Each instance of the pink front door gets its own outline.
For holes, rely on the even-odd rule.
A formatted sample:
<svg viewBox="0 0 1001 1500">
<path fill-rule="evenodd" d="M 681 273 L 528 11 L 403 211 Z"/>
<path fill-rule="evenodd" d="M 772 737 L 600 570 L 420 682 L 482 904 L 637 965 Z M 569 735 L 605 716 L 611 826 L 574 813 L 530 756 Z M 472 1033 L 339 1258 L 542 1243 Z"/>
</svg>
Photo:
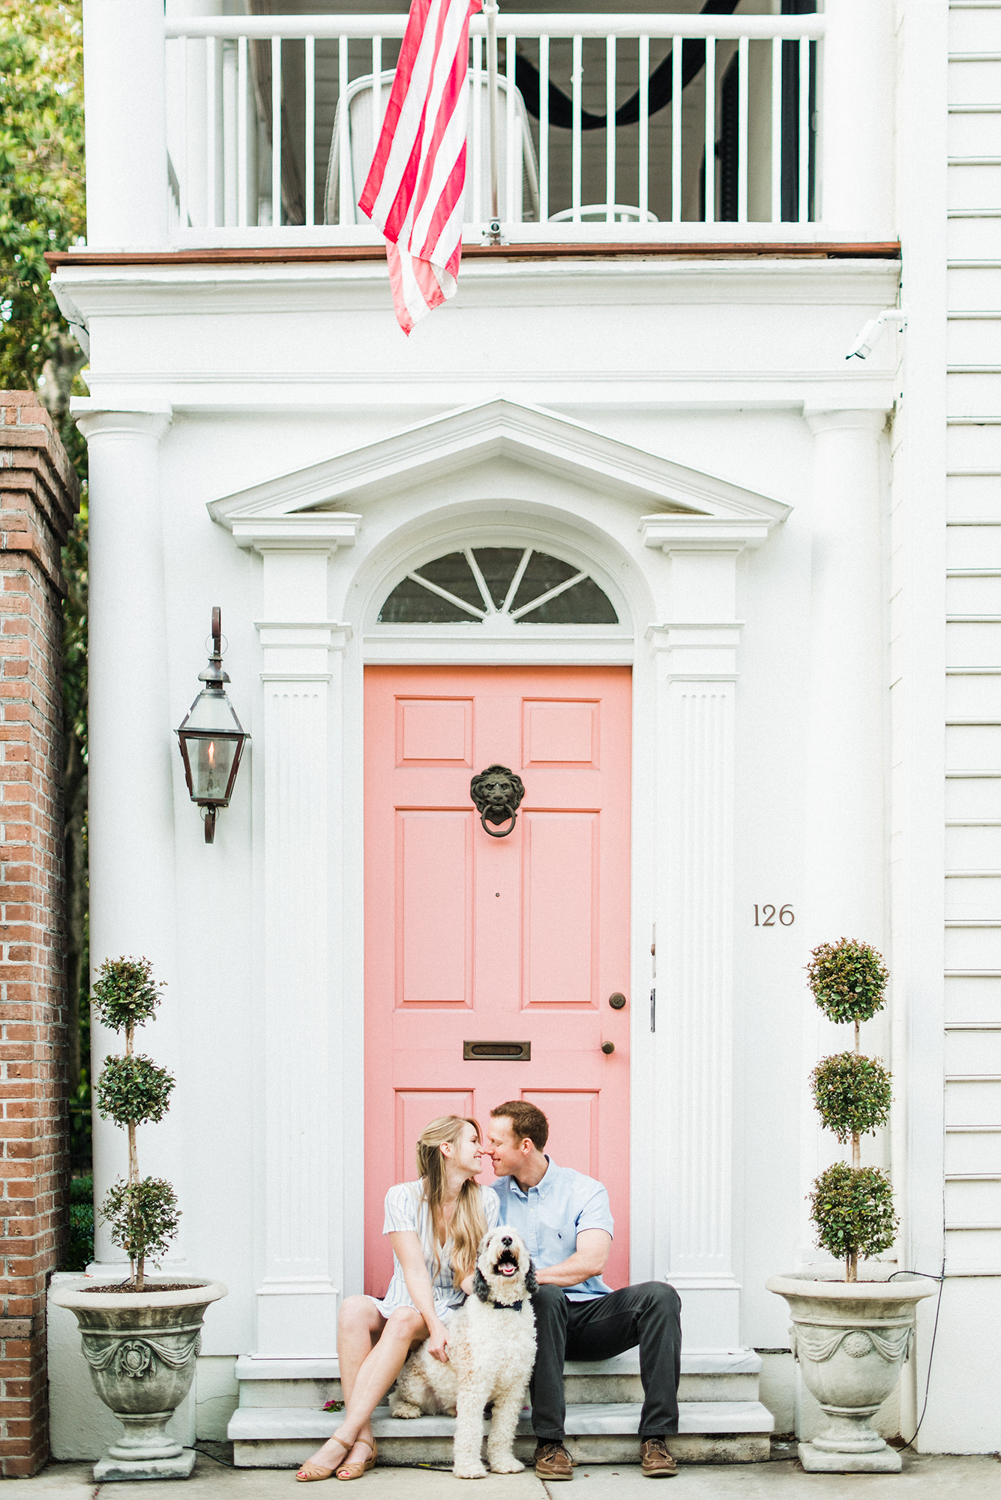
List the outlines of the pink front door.
<svg viewBox="0 0 1001 1500">
<path fill-rule="evenodd" d="M 630 671 L 626 668 L 373 667 L 366 670 L 366 963 L 365 968 L 366 1290 L 381 1295 L 391 1275 L 391 1255 L 382 1231 L 384 1193 L 392 1183 L 416 1177 L 414 1143 L 428 1120 L 449 1112 L 486 1121 L 492 1107 L 508 1098 L 528 1098 L 547 1113 L 552 1157 L 606 1183 L 617 1228 L 607 1278 L 613 1286 L 628 1282 L 629 1004 L 619 1006 L 629 984 Z M 526 788 L 515 830 L 508 838 L 489 837 L 470 799 L 470 778 L 494 763 L 520 774 Z M 466 1043 L 530 1043 L 529 1061 L 465 1057 Z"/>
</svg>

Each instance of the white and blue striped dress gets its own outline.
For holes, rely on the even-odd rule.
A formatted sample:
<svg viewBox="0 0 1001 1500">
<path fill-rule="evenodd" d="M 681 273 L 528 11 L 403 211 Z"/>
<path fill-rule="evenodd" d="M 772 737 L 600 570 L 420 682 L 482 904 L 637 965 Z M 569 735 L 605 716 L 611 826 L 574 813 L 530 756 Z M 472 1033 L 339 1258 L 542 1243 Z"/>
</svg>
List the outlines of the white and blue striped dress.
<svg viewBox="0 0 1001 1500">
<path fill-rule="evenodd" d="M 421 1181 L 394 1185 L 386 1195 L 383 1233 L 410 1231 L 418 1233 L 426 1266 L 431 1279 L 436 1314 L 442 1318 L 449 1309 L 463 1302 L 463 1292 L 454 1284 L 451 1264 L 452 1242 L 450 1237 L 441 1248 L 437 1266 L 429 1206 L 423 1195 Z M 414 1305 L 408 1290 L 401 1265 L 394 1252 L 394 1274 L 384 1298 L 371 1298 L 385 1318 L 395 1309 Z M 476 1186 L 480 1193 L 488 1230 L 496 1226 L 499 1220 L 499 1204 L 496 1192 Z"/>
</svg>

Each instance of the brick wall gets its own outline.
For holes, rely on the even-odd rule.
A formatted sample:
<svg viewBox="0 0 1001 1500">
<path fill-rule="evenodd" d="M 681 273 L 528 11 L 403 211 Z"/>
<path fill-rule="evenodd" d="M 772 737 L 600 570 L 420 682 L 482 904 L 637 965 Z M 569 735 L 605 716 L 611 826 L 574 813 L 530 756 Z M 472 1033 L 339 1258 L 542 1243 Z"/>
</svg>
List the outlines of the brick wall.
<svg viewBox="0 0 1001 1500">
<path fill-rule="evenodd" d="M 47 1460 L 48 1448 L 45 1300 L 47 1276 L 58 1264 L 68 1216 L 67 1055 L 62 858 L 61 547 L 78 503 L 78 481 L 50 420 L 33 392 L 0 392 L 0 1262 L 0 1476 L 29 1476 Z"/>
</svg>

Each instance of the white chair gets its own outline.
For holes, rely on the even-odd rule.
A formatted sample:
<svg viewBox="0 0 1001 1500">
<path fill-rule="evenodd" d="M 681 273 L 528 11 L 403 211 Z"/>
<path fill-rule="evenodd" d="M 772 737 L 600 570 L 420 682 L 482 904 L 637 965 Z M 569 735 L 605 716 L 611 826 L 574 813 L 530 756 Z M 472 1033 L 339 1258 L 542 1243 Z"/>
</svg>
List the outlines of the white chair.
<svg viewBox="0 0 1001 1500">
<path fill-rule="evenodd" d="M 372 114 L 373 74 L 356 78 L 348 85 L 336 107 L 324 197 L 324 223 L 368 224 L 356 205 L 370 168 L 376 144 Z M 500 218 L 521 221 L 525 183 L 536 221 L 539 216 L 539 187 L 537 163 L 527 115 L 520 91 L 514 89 L 514 123 L 515 179 L 522 189 L 510 213 L 507 206 L 508 143 L 507 138 L 507 79 L 501 76 L 498 80 L 498 173 Z M 476 75 L 471 68 L 468 74 L 469 96 L 466 179 L 463 218 L 466 223 L 486 222 L 490 216 L 489 96 L 486 72 Z M 349 123 L 349 148 L 345 155 L 349 178 L 346 214 L 342 220 L 339 213 L 342 125 L 345 108 Z M 379 128 L 387 110 L 395 71 L 389 70 L 380 73 Z M 473 92 L 479 76 L 479 110 Z"/>
<path fill-rule="evenodd" d="M 549 222 L 565 222 L 574 221 L 577 213 L 581 222 L 609 222 L 610 213 L 612 222 L 623 223 L 644 222 L 659 222 L 656 216 L 648 210 L 643 215 L 638 207 L 618 204 L 592 204 L 581 206 L 578 212 L 571 207 L 550 216 Z"/>
</svg>

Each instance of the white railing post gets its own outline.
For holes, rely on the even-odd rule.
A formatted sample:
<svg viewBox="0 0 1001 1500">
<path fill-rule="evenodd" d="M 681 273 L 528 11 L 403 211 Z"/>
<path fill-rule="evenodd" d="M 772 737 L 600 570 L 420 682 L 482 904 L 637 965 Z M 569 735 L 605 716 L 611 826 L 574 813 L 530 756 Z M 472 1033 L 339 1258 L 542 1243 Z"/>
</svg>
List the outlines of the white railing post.
<svg viewBox="0 0 1001 1500">
<path fill-rule="evenodd" d="M 84 29 L 88 242 L 92 247 L 133 249 L 165 247 L 168 235 L 168 185 L 166 131 L 166 90 L 163 0 L 83 0 Z"/>
</svg>

